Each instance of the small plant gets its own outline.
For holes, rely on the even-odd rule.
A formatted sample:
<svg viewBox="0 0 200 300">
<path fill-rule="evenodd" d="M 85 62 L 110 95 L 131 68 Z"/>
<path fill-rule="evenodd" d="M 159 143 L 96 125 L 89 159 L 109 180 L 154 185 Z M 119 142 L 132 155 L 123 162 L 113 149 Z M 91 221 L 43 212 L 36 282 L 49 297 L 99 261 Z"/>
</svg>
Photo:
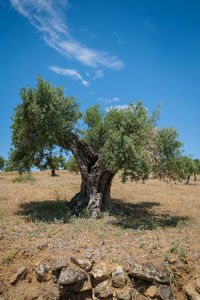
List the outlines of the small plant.
<svg viewBox="0 0 200 300">
<path fill-rule="evenodd" d="M 173 279 L 174 284 L 179 291 L 181 291 L 183 286 L 183 285 L 179 279 L 174 278 L 174 281 Z"/>
<path fill-rule="evenodd" d="M 149 253 L 152 254 L 154 249 L 155 251 L 157 248 L 157 244 L 155 243 L 151 243 L 149 247 Z"/>
<path fill-rule="evenodd" d="M 181 220 L 178 222 L 176 227 L 179 228 L 181 228 L 191 223 L 192 221 L 192 220 L 188 218 L 189 219 L 183 220 Z"/>
<path fill-rule="evenodd" d="M 140 249 L 144 249 L 145 245 L 145 243 L 143 241 L 139 246 Z"/>
<path fill-rule="evenodd" d="M 5 264 L 8 264 L 12 262 L 14 259 L 16 255 L 15 253 L 11 253 L 7 254 L 3 259 L 3 263 Z"/>
<path fill-rule="evenodd" d="M 31 174 L 26 174 L 28 175 L 13 178 L 12 181 L 14 183 L 23 183 L 34 182 L 35 180 Z"/>
<path fill-rule="evenodd" d="M 118 264 L 121 262 L 117 259 L 113 259 L 112 262 Z"/>
<path fill-rule="evenodd" d="M 184 248 L 182 246 L 179 250 L 178 254 L 180 258 L 185 258 L 186 256 L 186 252 Z"/>
<path fill-rule="evenodd" d="M 165 257 L 165 261 L 169 262 L 169 261 L 171 258 L 169 253 L 166 253 L 164 259 Z"/>
<path fill-rule="evenodd" d="M 180 244 L 178 240 L 176 240 L 172 245 L 170 248 L 170 252 L 173 253 L 178 254 L 178 250 L 179 244 Z"/>
<path fill-rule="evenodd" d="M 173 253 L 177 254 L 180 258 L 185 258 L 186 256 L 186 252 L 184 248 L 185 247 L 181 247 L 179 240 L 176 240 L 172 245 L 170 248 L 170 252 Z"/>
</svg>

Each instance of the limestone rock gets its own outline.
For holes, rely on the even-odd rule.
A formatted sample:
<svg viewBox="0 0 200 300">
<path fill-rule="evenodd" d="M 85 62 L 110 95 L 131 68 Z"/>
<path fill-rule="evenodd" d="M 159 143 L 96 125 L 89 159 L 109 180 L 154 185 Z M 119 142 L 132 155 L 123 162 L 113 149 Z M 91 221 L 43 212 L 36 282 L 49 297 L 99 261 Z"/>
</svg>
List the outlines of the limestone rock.
<svg viewBox="0 0 200 300">
<path fill-rule="evenodd" d="M 77 293 L 78 292 L 83 292 L 92 291 L 92 285 L 90 279 L 86 280 L 83 280 L 74 284 L 70 285 L 59 285 L 59 292 L 60 296 L 64 296 L 69 292 Z"/>
<path fill-rule="evenodd" d="M 50 280 L 51 276 L 50 272 L 49 274 L 50 266 L 46 264 L 40 264 L 36 269 L 36 275 L 38 280 L 41 281 L 46 281 Z"/>
<path fill-rule="evenodd" d="M 134 277 L 148 281 L 156 281 L 156 282 L 169 284 L 170 282 L 170 277 L 161 269 L 152 265 L 153 264 L 147 263 L 143 263 L 145 264 L 133 264 L 129 266 L 129 269 L 128 274 Z"/>
<path fill-rule="evenodd" d="M 102 262 L 94 268 L 91 272 L 90 274 L 91 274 L 96 281 L 102 281 L 108 279 L 109 275 L 108 270 L 107 272 L 106 264 Z"/>
<path fill-rule="evenodd" d="M 200 293 L 200 277 L 198 277 L 197 279 L 196 277 L 195 283 L 195 287 L 198 293 Z"/>
<path fill-rule="evenodd" d="M 112 273 L 112 285 L 117 288 L 121 288 L 125 286 L 126 284 L 126 280 L 124 272 L 122 267 L 118 265 L 115 271 L 113 272 Z"/>
<path fill-rule="evenodd" d="M 15 274 L 13 274 L 10 280 L 10 282 L 13 286 L 14 285 L 18 282 L 19 279 L 24 279 L 26 277 L 28 272 L 26 267 L 24 266 L 20 266 L 17 270 Z"/>
<path fill-rule="evenodd" d="M 94 292 L 95 297 L 99 298 L 97 299 L 102 299 L 110 297 L 113 295 L 111 288 L 108 281 L 103 281 L 103 282 L 99 284 L 95 287 Z"/>
<path fill-rule="evenodd" d="M 132 298 L 132 296 L 131 289 L 129 289 L 122 291 L 118 291 L 116 292 L 116 296 L 118 300 L 131 300 Z"/>
<path fill-rule="evenodd" d="M 147 297 L 154 298 L 156 296 L 157 292 L 157 287 L 155 286 L 151 286 L 146 290 L 145 294 Z"/>
<path fill-rule="evenodd" d="M 87 272 L 91 271 L 94 264 L 94 261 L 91 261 L 83 259 L 78 259 L 74 257 L 71 257 L 71 261 L 75 264 L 82 268 L 83 269 Z"/>
<path fill-rule="evenodd" d="M 84 280 L 87 280 L 88 278 L 87 274 L 80 270 L 68 269 L 63 269 L 60 274 L 58 281 L 59 285 L 71 285 L 80 282 Z"/>
<path fill-rule="evenodd" d="M 189 296 L 191 300 L 200 300 L 200 296 L 199 294 L 191 284 L 190 283 L 188 284 L 184 287 L 185 293 L 186 291 L 187 296 Z"/>
<path fill-rule="evenodd" d="M 171 287 L 168 285 L 159 285 L 157 292 L 157 297 L 158 295 L 159 299 L 164 300 L 173 300 L 174 298 L 173 296 Z"/>
<path fill-rule="evenodd" d="M 66 259 L 62 259 L 58 258 L 57 260 L 56 258 L 56 261 L 54 265 L 52 266 L 52 270 L 55 271 L 59 271 L 63 268 L 66 268 L 68 265 L 68 261 Z"/>
</svg>

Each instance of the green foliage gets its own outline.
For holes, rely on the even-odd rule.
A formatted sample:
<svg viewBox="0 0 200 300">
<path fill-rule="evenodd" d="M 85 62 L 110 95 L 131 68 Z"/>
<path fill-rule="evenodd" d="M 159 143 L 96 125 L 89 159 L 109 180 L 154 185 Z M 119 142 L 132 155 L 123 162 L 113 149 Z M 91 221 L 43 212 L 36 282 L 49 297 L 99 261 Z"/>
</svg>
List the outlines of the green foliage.
<svg viewBox="0 0 200 300">
<path fill-rule="evenodd" d="M 51 85 L 48 81 L 44 81 L 41 77 L 37 77 L 37 84 L 35 88 L 28 87 L 20 89 L 20 94 L 22 101 L 15 109 L 14 115 L 12 117 L 13 122 L 11 127 L 12 131 L 12 142 L 17 153 L 18 160 L 28 156 L 33 165 L 44 158 L 46 152 L 51 150 L 53 146 L 57 145 L 68 149 L 72 134 L 77 133 L 75 128 L 77 121 L 81 116 L 81 114 L 78 110 L 79 104 L 76 103 L 74 97 L 66 97 L 63 92 L 63 88 L 59 87 L 57 88 Z"/>
<path fill-rule="evenodd" d="M 155 177 L 162 179 L 166 178 L 174 180 L 178 179 L 180 180 L 184 178 L 184 175 L 181 169 L 181 161 L 182 153 L 181 148 L 183 145 L 179 140 L 179 134 L 178 134 L 176 129 L 172 127 L 168 127 L 170 128 L 164 128 L 160 130 L 157 132 L 156 147 L 156 152 L 155 163 L 154 163 L 152 171 Z"/>
<path fill-rule="evenodd" d="M 10 149 L 10 151 L 8 155 L 8 159 L 6 162 L 5 167 L 5 171 L 8 172 L 17 171 L 21 174 L 24 172 L 29 172 L 31 169 L 32 164 L 33 164 L 30 156 L 28 153 L 22 157 L 21 156 L 17 149 Z"/>
<path fill-rule="evenodd" d="M 15 253 L 10 253 L 6 254 L 6 255 L 3 259 L 2 261 L 3 263 L 8 265 L 9 264 L 13 261 L 16 255 Z"/>
<path fill-rule="evenodd" d="M 180 161 L 181 162 L 180 169 L 181 173 L 182 171 L 182 175 L 185 180 L 187 177 L 189 182 L 189 178 L 188 177 L 194 174 L 197 170 L 196 171 L 196 166 L 194 160 L 192 158 L 185 156 L 183 156 Z"/>
<path fill-rule="evenodd" d="M 70 150 L 71 144 L 74 139 L 82 139 L 102 158 L 108 170 L 115 174 L 118 170 L 122 170 L 122 180 L 126 181 L 128 177 L 132 180 L 146 180 L 151 172 L 160 177 L 168 176 L 170 178 L 175 179 L 179 170 L 177 166 L 181 155 L 180 149 L 182 145 L 178 139 L 177 131 L 173 128 L 158 130 L 156 124 L 159 114 L 159 109 L 151 114 L 148 111 L 142 104 L 142 102 L 132 103 L 125 109 L 112 108 L 107 112 L 102 112 L 99 105 L 88 108 L 83 118 L 85 125 L 84 132 L 77 128 L 77 123 L 81 116 L 78 105 L 73 97 L 70 98 L 65 96 L 61 87 L 57 88 L 52 86 L 48 81 L 44 81 L 41 77 L 37 77 L 37 84 L 35 88 L 30 87 L 21 89 L 20 94 L 22 101 L 16 108 L 12 118 L 13 122 L 12 127 L 12 140 L 18 163 L 25 158 L 31 164 L 43 164 L 46 166 L 58 162 L 52 157 L 47 155 L 57 146 L 65 150 Z M 70 162 L 73 167 L 74 161 Z"/>
<path fill-rule="evenodd" d="M 31 174 L 26 174 L 28 175 L 13 178 L 12 181 L 14 183 L 23 183 L 34 182 L 35 180 Z"/>
<path fill-rule="evenodd" d="M 200 160 L 199 159 L 195 159 L 193 160 L 195 167 L 195 171 L 194 169 L 195 172 L 193 173 L 198 174 L 200 174 Z"/>
<path fill-rule="evenodd" d="M 79 166 L 76 161 L 74 157 L 72 155 L 68 160 L 65 167 L 66 169 L 72 172 L 76 172 L 76 174 L 78 174 L 80 170 Z"/>
<path fill-rule="evenodd" d="M 59 157 L 55 151 L 54 154 L 52 150 L 50 151 L 48 151 L 43 155 L 44 157 L 36 160 L 35 164 L 40 170 L 44 170 L 51 169 L 52 173 L 52 175 L 55 174 L 55 170 L 57 170 L 61 168 L 65 168 L 66 162 L 64 157 L 60 152 Z"/>
<path fill-rule="evenodd" d="M 0 170 L 2 170 L 3 169 L 5 164 L 5 160 L 4 160 L 3 156 L 0 155 Z"/>
<path fill-rule="evenodd" d="M 90 107 L 85 114 L 84 120 L 88 126 L 84 139 L 97 152 L 101 153 L 103 159 L 107 165 L 108 169 L 114 173 L 116 173 L 120 168 L 122 171 L 122 178 L 124 182 L 128 176 L 133 180 L 147 179 L 151 169 L 151 157 L 153 149 L 153 129 L 159 113 L 156 112 L 150 115 L 145 107 L 144 108 L 140 100 L 137 104 L 132 103 L 125 109 L 121 109 L 114 108 L 109 110 L 107 114 L 101 112 L 99 106 Z"/>
</svg>

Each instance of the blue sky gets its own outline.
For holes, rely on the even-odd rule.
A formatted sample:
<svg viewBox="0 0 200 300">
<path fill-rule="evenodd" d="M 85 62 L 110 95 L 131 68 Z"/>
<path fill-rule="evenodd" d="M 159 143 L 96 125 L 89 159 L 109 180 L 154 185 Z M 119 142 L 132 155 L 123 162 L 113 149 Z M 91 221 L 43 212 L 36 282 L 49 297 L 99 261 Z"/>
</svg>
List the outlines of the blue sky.
<svg viewBox="0 0 200 300">
<path fill-rule="evenodd" d="M 188 1 L 168 0 L 81 0 L 0 0 L 0 89 L 1 93 L 0 128 L 0 155 L 6 157 L 9 149 L 11 132 L 9 127 L 11 123 L 10 117 L 13 113 L 13 109 L 20 102 L 19 89 L 28 85 L 35 86 L 37 74 L 42 75 L 45 80 L 50 80 L 53 85 L 64 86 L 66 96 L 76 96 L 81 103 L 81 109 L 84 113 L 88 106 L 99 103 L 105 108 L 109 106 L 123 106 L 134 100 L 142 100 L 144 105 L 151 111 L 156 107 L 157 103 L 162 103 L 160 123 L 160 127 L 172 125 L 177 128 L 183 142 L 187 154 L 193 154 L 195 158 L 200 158 L 200 141 L 199 137 L 200 117 L 200 2 L 193 0 Z"/>
</svg>

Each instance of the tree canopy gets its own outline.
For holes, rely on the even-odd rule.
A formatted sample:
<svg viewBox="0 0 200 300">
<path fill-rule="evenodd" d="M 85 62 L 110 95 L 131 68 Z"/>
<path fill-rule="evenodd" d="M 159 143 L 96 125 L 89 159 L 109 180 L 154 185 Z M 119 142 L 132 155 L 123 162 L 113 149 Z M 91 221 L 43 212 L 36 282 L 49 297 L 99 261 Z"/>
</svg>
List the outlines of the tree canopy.
<svg viewBox="0 0 200 300">
<path fill-rule="evenodd" d="M 57 146 L 65 150 L 71 150 L 80 168 L 81 175 L 82 179 L 81 190 L 71 201 L 72 206 L 78 210 L 83 206 L 87 206 L 88 210 L 93 211 L 95 207 L 107 206 L 110 193 L 110 188 L 112 180 L 118 170 L 122 170 L 122 178 L 124 182 L 129 178 L 132 180 L 146 180 L 151 172 L 160 177 L 168 176 L 168 178 L 176 179 L 181 177 L 180 173 L 176 167 L 171 171 L 173 164 L 178 161 L 181 156 L 181 150 L 182 144 L 178 139 L 177 130 L 171 127 L 169 128 L 158 129 L 157 121 L 159 116 L 159 110 L 150 114 L 140 101 L 136 103 L 131 102 L 125 109 L 112 108 L 107 111 L 102 111 L 99 105 L 89 107 L 83 117 L 79 109 L 79 103 L 76 102 L 74 97 L 65 97 L 63 88 L 52 86 L 49 81 L 44 81 L 41 77 L 37 77 L 37 84 L 35 88 L 28 87 L 20 89 L 20 94 L 22 102 L 16 107 L 12 120 L 12 141 L 16 155 L 20 159 L 25 157 L 33 163 L 44 156 L 45 151 Z M 79 121 L 82 117 L 85 125 L 84 129 L 79 125 Z"/>
<path fill-rule="evenodd" d="M 4 160 L 3 156 L 0 155 L 0 170 L 2 170 L 3 169 L 5 164 L 5 160 Z"/>
<path fill-rule="evenodd" d="M 56 172 L 54 172 L 60 168 L 65 168 L 66 162 L 64 156 L 60 153 L 58 156 L 57 152 L 53 151 L 53 148 L 52 151 L 50 151 L 44 154 L 44 157 L 40 160 L 39 160 L 34 164 L 41 170 L 45 170 L 49 169 L 51 170 L 51 174 L 52 176 L 56 176 Z"/>
</svg>

